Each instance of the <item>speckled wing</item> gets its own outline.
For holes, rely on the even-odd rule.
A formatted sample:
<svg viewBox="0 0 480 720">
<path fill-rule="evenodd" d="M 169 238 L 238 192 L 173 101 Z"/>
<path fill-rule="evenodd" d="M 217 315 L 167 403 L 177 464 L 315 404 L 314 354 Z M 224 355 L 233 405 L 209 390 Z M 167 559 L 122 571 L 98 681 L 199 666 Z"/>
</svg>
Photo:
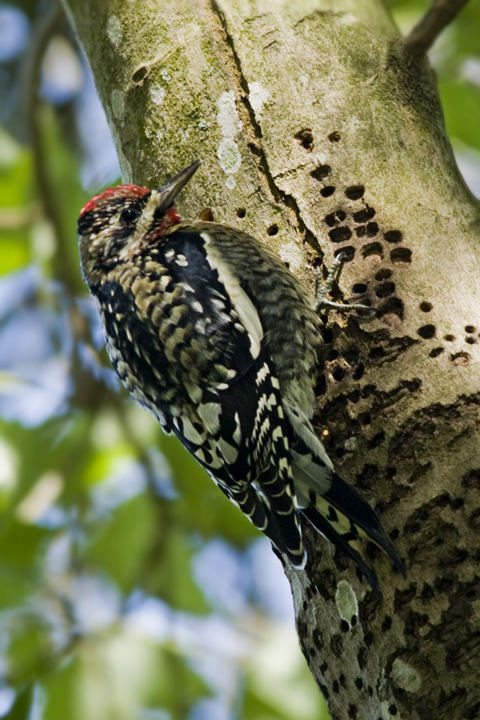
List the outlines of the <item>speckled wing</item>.
<svg viewBox="0 0 480 720">
<path fill-rule="evenodd" d="M 187 448 L 207 470 L 224 492 L 275 544 L 297 566 L 303 566 L 304 554 L 297 514 L 290 460 L 291 427 L 285 416 L 279 383 L 265 346 L 262 326 L 256 309 L 237 279 L 216 259 L 211 261 L 204 237 L 184 231 L 175 233 L 162 251 L 173 285 L 183 287 L 184 328 L 193 323 L 192 342 L 185 341 L 189 331 L 182 334 L 182 347 L 175 343 L 182 386 L 189 389 L 189 403 L 183 402 L 171 418 L 172 430 Z M 162 324 L 159 329 L 164 344 L 168 345 L 168 332 Z M 176 323 L 171 332 L 178 332 L 178 317 Z"/>
</svg>

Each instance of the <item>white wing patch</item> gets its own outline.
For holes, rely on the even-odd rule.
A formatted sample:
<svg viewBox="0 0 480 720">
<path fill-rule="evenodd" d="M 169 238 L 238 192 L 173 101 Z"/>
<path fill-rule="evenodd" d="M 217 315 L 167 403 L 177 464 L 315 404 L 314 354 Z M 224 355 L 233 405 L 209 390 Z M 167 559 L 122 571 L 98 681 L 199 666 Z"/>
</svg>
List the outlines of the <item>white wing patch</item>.
<svg viewBox="0 0 480 720">
<path fill-rule="evenodd" d="M 260 352 L 261 342 L 263 338 L 263 329 L 257 312 L 253 304 L 247 295 L 241 287 L 238 280 L 223 261 L 220 255 L 211 244 L 210 236 L 205 232 L 200 234 L 208 248 L 206 257 L 209 264 L 212 269 L 217 271 L 219 279 L 225 287 L 229 295 L 233 305 L 247 332 L 249 337 L 251 348 L 252 357 L 256 359 Z"/>
</svg>

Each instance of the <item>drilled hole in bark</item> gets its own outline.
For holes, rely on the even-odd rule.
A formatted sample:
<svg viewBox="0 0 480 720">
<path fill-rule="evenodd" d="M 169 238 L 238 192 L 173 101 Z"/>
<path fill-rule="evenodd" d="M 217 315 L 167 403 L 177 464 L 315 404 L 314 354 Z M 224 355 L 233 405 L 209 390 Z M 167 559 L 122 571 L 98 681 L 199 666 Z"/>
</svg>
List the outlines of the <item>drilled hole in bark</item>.
<svg viewBox="0 0 480 720">
<path fill-rule="evenodd" d="M 338 351 L 334 349 L 327 354 L 326 359 L 328 361 L 333 361 L 337 359 L 339 355 Z"/>
<path fill-rule="evenodd" d="M 439 348 L 434 348 L 429 354 L 429 355 L 431 358 L 435 358 L 439 356 L 443 351 L 444 353 L 444 348 L 442 347 L 437 347 Z"/>
<path fill-rule="evenodd" d="M 419 306 L 421 311 L 426 313 L 431 311 L 433 309 L 433 305 L 429 302 L 424 301 Z"/>
<path fill-rule="evenodd" d="M 395 248 L 390 255 L 391 261 L 394 263 L 410 263 L 412 258 L 412 250 L 405 248 Z"/>
<path fill-rule="evenodd" d="M 332 142 L 336 142 L 340 141 L 341 138 L 339 132 L 337 131 L 335 131 L 330 134 L 329 133 L 328 139 Z"/>
<path fill-rule="evenodd" d="M 387 281 L 377 286 L 375 290 L 375 295 L 379 298 L 383 299 L 391 295 L 395 290 L 395 285 L 392 281 Z"/>
<path fill-rule="evenodd" d="M 365 399 L 369 397 L 371 395 L 376 392 L 376 386 L 372 384 L 368 384 L 363 387 L 362 392 L 362 398 Z"/>
<path fill-rule="evenodd" d="M 379 228 L 378 224 L 375 222 L 371 222 L 367 224 L 366 229 L 366 233 L 367 237 L 371 238 L 376 236 L 378 232 Z"/>
<path fill-rule="evenodd" d="M 319 396 L 323 396 L 326 392 L 327 387 L 326 383 L 326 379 L 324 375 L 323 374 L 319 376 L 315 390 L 316 395 Z"/>
<path fill-rule="evenodd" d="M 238 218 L 244 218 L 246 214 L 246 209 L 244 208 L 238 208 L 236 212 Z"/>
<path fill-rule="evenodd" d="M 148 68 L 144 66 L 141 66 L 143 67 L 139 67 L 133 74 L 132 77 L 132 81 L 137 84 L 139 84 L 145 79 L 148 74 Z"/>
<path fill-rule="evenodd" d="M 467 488 L 472 488 L 477 490 L 480 489 L 480 469 L 473 469 L 466 474 L 462 479 L 462 485 Z"/>
<path fill-rule="evenodd" d="M 365 223 L 372 219 L 375 216 L 376 212 L 373 208 L 368 205 L 365 208 L 353 214 L 353 218 L 355 222 L 360 223 Z"/>
<path fill-rule="evenodd" d="M 378 309 L 378 316 L 386 321 L 388 315 L 388 320 L 389 324 L 395 324 L 395 320 L 389 316 L 394 316 L 398 318 L 403 322 L 404 314 L 404 304 L 398 297 L 392 296 L 385 301 Z"/>
<path fill-rule="evenodd" d="M 345 369 L 340 366 L 338 366 L 333 369 L 332 374 L 333 378 L 337 381 L 340 381 L 344 379 L 345 375 L 346 374 Z"/>
<path fill-rule="evenodd" d="M 426 602 L 433 599 L 435 595 L 433 588 L 428 583 L 424 583 L 420 596 L 423 601 Z"/>
<path fill-rule="evenodd" d="M 361 490 L 370 490 L 376 483 L 378 476 L 379 472 L 377 466 L 372 464 L 366 464 L 362 469 L 360 473 L 356 477 L 356 482 L 358 486 Z"/>
<path fill-rule="evenodd" d="M 452 342 L 456 340 L 456 338 L 455 336 L 451 334 L 448 334 L 444 336 L 444 340 L 448 342 Z"/>
<path fill-rule="evenodd" d="M 375 276 L 375 280 L 380 281 L 386 280 L 386 279 L 390 278 L 393 274 L 391 270 L 384 268 L 377 272 Z"/>
<path fill-rule="evenodd" d="M 364 641 L 367 648 L 372 646 L 374 642 L 374 636 L 372 632 L 368 631 L 364 633 Z"/>
<path fill-rule="evenodd" d="M 325 344 L 330 344 L 333 340 L 333 330 L 330 328 L 323 328 L 321 331 L 322 337 Z"/>
<path fill-rule="evenodd" d="M 267 228 L 267 235 L 269 236 L 273 236 L 277 234 L 278 232 L 278 226 L 275 224 L 273 224 Z"/>
<path fill-rule="evenodd" d="M 470 361 L 471 357 L 468 353 L 461 351 L 461 352 L 454 354 L 452 354 L 450 359 L 455 366 L 458 366 L 465 365 Z"/>
<path fill-rule="evenodd" d="M 387 631 L 391 628 L 392 624 L 392 620 L 390 616 L 386 616 L 382 624 L 381 628 L 382 632 L 386 632 Z"/>
<path fill-rule="evenodd" d="M 468 709 L 465 716 L 467 720 L 475 720 L 479 717 L 480 703 L 480 702 L 477 702 L 469 708 Z"/>
<path fill-rule="evenodd" d="M 352 378 L 357 381 L 361 379 L 364 373 L 364 365 L 363 363 L 359 363 L 357 367 L 355 369 L 352 374 Z"/>
<path fill-rule="evenodd" d="M 370 440 L 369 445 L 369 447 L 373 449 L 380 446 L 384 441 L 386 436 L 384 432 L 382 431 L 378 433 Z"/>
<path fill-rule="evenodd" d="M 332 195 L 335 191 L 335 187 L 333 186 L 328 186 L 321 189 L 320 194 L 324 197 L 328 197 Z"/>
<path fill-rule="evenodd" d="M 331 167 L 328 165 L 322 165 L 314 170 L 310 173 L 311 177 L 318 181 L 322 181 L 323 180 L 329 175 L 331 171 Z"/>
<path fill-rule="evenodd" d="M 352 286 L 352 292 L 355 294 L 361 294 L 366 292 L 367 290 L 367 285 L 364 283 L 357 283 Z"/>
<path fill-rule="evenodd" d="M 424 339 L 430 339 L 434 337 L 436 333 L 436 329 L 434 325 L 430 324 L 428 324 L 421 327 L 417 329 L 417 334 Z"/>
<path fill-rule="evenodd" d="M 354 682 L 355 682 L 355 685 L 360 691 L 363 687 L 363 679 L 359 677 L 357 677 Z"/>
<path fill-rule="evenodd" d="M 205 208 L 205 209 L 201 211 L 199 215 L 199 219 L 203 221 L 207 221 L 212 222 L 214 218 L 212 208 Z"/>
<path fill-rule="evenodd" d="M 338 219 L 343 222 L 346 218 L 346 213 L 345 211 L 340 209 L 341 210 L 336 211 L 336 213 L 335 214 Z"/>
<path fill-rule="evenodd" d="M 349 262 L 354 259 L 353 258 L 355 254 L 355 248 L 352 246 L 346 246 L 344 247 L 339 249 L 335 251 L 334 256 L 336 257 L 340 254 L 345 254 L 345 262 Z"/>
<path fill-rule="evenodd" d="M 371 348 L 369 352 L 369 358 L 372 360 L 376 360 L 380 359 L 384 357 L 386 353 L 383 347 L 379 346 L 378 346 Z"/>
<path fill-rule="evenodd" d="M 355 232 L 358 238 L 361 238 L 366 236 L 366 227 L 365 225 L 361 225 L 355 229 Z"/>
<path fill-rule="evenodd" d="M 313 135 L 311 129 L 303 129 L 294 136 L 296 141 L 300 145 L 306 150 L 310 152 L 313 149 L 314 143 Z"/>
<path fill-rule="evenodd" d="M 466 325 L 465 328 L 465 332 L 468 333 L 473 333 L 477 330 L 476 329 L 474 326 L 470 325 Z"/>
<path fill-rule="evenodd" d="M 345 190 L 345 194 L 347 198 L 353 200 L 357 200 L 364 196 L 365 188 L 363 185 L 355 185 L 349 187 Z"/>
<path fill-rule="evenodd" d="M 326 216 L 325 215 L 324 221 L 329 227 L 333 227 L 337 224 L 337 220 L 334 213 L 331 213 Z"/>
<path fill-rule="evenodd" d="M 364 647 L 361 647 L 357 655 L 357 661 L 360 669 L 362 670 L 366 667 L 368 660 L 368 652 L 367 648 L 363 646 Z"/>
<path fill-rule="evenodd" d="M 340 626 L 340 630 L 345 633 L 349 631 L 350 627 L 348 622 L 344 620 L 341 620 Z"/>
<path fill-rule="evenodd" d="M 358 347 L 354 346 L 350 346 L 343 354 L 344 358 L 350 366 L 355 365 L 358 361 L 360 352 Z"/>
<path fill-rule="evenodd" d="M 465 342 L 469 344 L 475 344 L 477 341 L 474 337 L 468 336 L 465 338 Z"/>
<path fill-rule="evenodd" d="M 397 243 L 401 241 L 403 236 L 402 235 L 401 231 L 395 230 L 391 230 L 384 233 L 384 237 L 387 242 L 393 243 Z"/>
<path fill-rule="evenodd" d="M 379 256 L 381 259 L 383 256 L 383 250 L 382 245 L 378 242 L 372 242 L 374 243 L 369 243 L 363 246 L 361 250 L 362 256 L 365 258 L 375 255 Z"/>
</svg>

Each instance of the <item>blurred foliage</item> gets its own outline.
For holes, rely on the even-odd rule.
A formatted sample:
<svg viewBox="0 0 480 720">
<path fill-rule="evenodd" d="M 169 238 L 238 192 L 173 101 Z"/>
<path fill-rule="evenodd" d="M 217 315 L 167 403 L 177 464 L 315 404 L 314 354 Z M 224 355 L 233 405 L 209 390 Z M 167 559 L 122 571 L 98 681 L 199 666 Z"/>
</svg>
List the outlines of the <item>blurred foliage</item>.
<svg viewBox="0 0 480 720">
<path fill-rule="evenodd" d="M 64 17 L 52 14 L 50 27 L 45 27 L 46 3 L 23 1 L 0 7 L 0 238 L 0 717 L 16 720 L 162 720 L 188 718 L 192 720 L 326 720 L 326 709 L 298 648 L 293 626 L 289 589 L 269 545 L 228 501 L 175 439 L 166 438 L 152 418 L 131 403 L 116 382 L 104 351 L 100 328 L 79 272 L 75 225 L 78 212 L 91 193 L 101 189 L 102 179 L 113 181 L 118 169 L 99 130 L 105 122 Z M 480 3 L 472 2 L 432 49 L 449 134 L 480 174 L 474 151 L 480 151 Z M 389 0 L 388 6 L 403 32 L 408 32 L 430 3 L 417 0 Z M 2 21 L 13 11 L 25 37 L 7 58 L 2 55 Z M 60 67 L 70 66 L 68 78 L 33 71 L 52 50 L 54 39 Z M 99 158 L 108 166 L 106 171 L 93 162 Z"/>
</svg>

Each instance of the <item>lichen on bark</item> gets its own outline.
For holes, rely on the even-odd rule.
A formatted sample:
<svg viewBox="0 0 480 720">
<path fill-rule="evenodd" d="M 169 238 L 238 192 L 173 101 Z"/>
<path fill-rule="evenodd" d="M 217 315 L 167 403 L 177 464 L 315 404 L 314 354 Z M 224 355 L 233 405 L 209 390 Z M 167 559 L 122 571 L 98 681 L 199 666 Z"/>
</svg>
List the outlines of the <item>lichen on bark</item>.
<svg viewBox="0 0 480 720">
<path fill-rule="evenodd" d="M 310 559 L 305 573 L 285 567 L 293 589 L 300 642 L 311 669 L 327 699 L 333 717 L 343 720 L 475 718 L 480 711 L 480 583 L 478 574 L 480 509 L 480 398 L 479 205 L 467 189 L 457 169 L 445 132 L 433 74 L 424 59 L 410 55 L 380 0 L 211 0 L 138 1 L 128 3 L 64 0 L 88 58 L 113 131 L 125 178 L 152 186 L 200 156 L 205 163 L 185 192 L 180 209 L 187 218 L 209 211 L 214 219 L 243 229 L 272 244 L 301 280 L 313 286 L 316 261 L 328 267 L 340 249 L 349 257 L 336 295 L 373 305 L 379 312 L 369 319 L 331 314 L 325 335 L 326 349 L 318 385 L 319 409 L 314 421 L 340 474 L 355 485 L 377 509 L 407 565 L 406 579 L 394 572 L 387 559 L 370 548 L 385 597 L 381 605 L 352 565 L 321 538 L 304 528 Z"/>
</svg>

